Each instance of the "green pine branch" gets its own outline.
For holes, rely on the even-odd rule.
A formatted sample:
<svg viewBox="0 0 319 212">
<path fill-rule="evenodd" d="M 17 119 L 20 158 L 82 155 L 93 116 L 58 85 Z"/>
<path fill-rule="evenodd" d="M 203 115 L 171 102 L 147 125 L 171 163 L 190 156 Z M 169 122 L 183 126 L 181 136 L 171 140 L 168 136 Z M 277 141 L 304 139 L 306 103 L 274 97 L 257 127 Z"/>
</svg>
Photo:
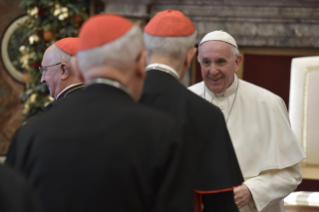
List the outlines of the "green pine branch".
<svg viewBox="0 0 319 212">
<path fill-rule="evenodd" d="M 19 5 L 26 10 L 29 18 L 20 26 L 24 29 L 24 34 L 21 39 L 21 43 L 20 50 L 21 54 L 19 57 L 23 70 L 27 77 L 26 90 L 21 96 L 21 100 L 23 101 L 23 121 L 25 122 L 42 112 L 46 105 L 50 103 L 52 99 L 49 95 L 48 89 L 45 83 L 43 85 L 40 81 L 41 77 L 38 67 L 40 66 L 45 50 L 56 41 L 66 37 L 76 37 L 78 33 L 81 24 L 88 18 L 87 1 L 83 0 L 23 0 Z"/>
</svg>

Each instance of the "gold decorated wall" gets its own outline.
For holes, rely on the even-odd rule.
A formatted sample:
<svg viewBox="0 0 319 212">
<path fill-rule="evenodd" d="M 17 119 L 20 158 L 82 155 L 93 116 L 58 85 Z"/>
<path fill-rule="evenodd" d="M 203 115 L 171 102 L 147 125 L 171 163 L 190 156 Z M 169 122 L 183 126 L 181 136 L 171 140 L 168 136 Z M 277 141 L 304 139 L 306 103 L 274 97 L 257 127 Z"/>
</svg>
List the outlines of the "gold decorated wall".
<svg viewBox="0 0 319 212">
<path fill-rule="evenodd" d="M 5 154 L 12 138 L 16 130 L 20 126 L 22 119 L 22 105 L 20 101 L 20 95 L 24 90 L 24 85 L 18 82 L 12 78 L 5 68 L 1 59 L 0 60 L 0 155 Z M 21 16 L 25 14 L 25 11 L 19 7 L 20 0 L 0 0 L 0 37 L 2 38 L 3 35 L 8 26 L 16 19 Z"/>
</svg>

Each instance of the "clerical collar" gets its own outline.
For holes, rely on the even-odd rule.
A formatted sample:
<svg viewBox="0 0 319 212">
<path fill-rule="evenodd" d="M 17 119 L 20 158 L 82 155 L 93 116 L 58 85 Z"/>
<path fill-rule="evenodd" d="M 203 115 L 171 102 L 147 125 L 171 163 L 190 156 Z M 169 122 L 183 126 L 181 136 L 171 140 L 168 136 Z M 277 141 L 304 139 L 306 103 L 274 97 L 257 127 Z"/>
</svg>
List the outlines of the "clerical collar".
<svg viewBox="0 0 319 212">
<path fill-rule="evenodd" d="M 206 87 L 204 82 L 204 93 L 203 98 L 206 99 L 206 91 L 210 94 L 212 98 L 211 98 L 210 102 L 212 103 L 213 99 L 217 97 L 217 98 L 222 97 L 229 97 L 233 94 L 234 94 L 234 98 L 233 98 L 232 102 L 228 115 L 226 119 L 226 123 L 228 123 L 228 120 L 230 116 L 236 100 L 237 96 L 239 83 L 236 74 L 234 74 L 234 81 L 230 87 L 226 89 L 222 96 L 219 94 L 216 95 L 210 91 Z"/>
<path fill-rule="evenodd" d="M 123 91 L 129 95 L 131 98 L 132 96 L 132 95 L 130 91 L 123 85 L 117 81 L 105 78 L 97 78 L 90 80 L 87 84 L 86 82 L 86 87 L 93 84 L 105 84 L 119 89 Z"/>
<path fill-rule="evenodd" d="M 64 89 L 57 95 L 56 100 L 60 97 L 59 96 L 67 90 L 73 87 L 84 84 L 82 83 L 76 83 L 72 84 Z"/>
<path fill-rule="evenodd" d="M 179 81 L 179 76 L 176 70 L 175 70 L 171 67 L 163 64 L 157 63 L 153 63 L 149 64 L 146 68 L 146 71 L 155 70 L 153 69 L 167 73 L 171 75 Z"/>
<path fill-rule="evenodd" d="M 235 93 L 237 89 L 238 79 L 237 75 L 235 73 L 234 76 L 234 80 L 231 86 L 224 91 L 226 92 L 219 94 L 215 94 L 209 90 L 206 86 L 205 84 L 205 91 L 209 93 L 211 97 L 212 96 L 214 98 L 224 97 L 228 97 Z"/>
</svg>

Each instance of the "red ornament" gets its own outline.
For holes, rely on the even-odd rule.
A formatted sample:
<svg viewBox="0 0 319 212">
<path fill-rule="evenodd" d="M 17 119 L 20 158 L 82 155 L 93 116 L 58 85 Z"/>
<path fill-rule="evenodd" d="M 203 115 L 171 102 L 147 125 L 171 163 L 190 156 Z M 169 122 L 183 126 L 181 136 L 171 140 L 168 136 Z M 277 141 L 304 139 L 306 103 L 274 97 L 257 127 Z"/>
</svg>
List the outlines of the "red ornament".
<svg viewBox="0 0 319 212">
<path fill-rule="evenodd" d="M 45 10 L 44 8 L 39 8 L 38 13 L 39 18 L 40 17 L 44 16 Z"/>
<path fill-rule="evenodd" d="M 54 36 L 52 31 L 44 31 L 43 34 L 43 39 L 48 42 L 52 41 L 52 40 Z"/>
<path fill-rule="evenodd" d="M 73 20 L 73 24 L 78 24 L 82 21 L 82 17 L 78 14 L 74 14 L 72 18 Z"/>
<path fill-rule="evenodd" d="M 24 39 L 23 42 L 23 44 L 27 44 L 29 42 L 28 39 Z"/>
<path fill-rule="evenodd" d="M 41 63 L 39 62 L 34 62 L 32 65 L 33 68 L 38 69 L 39 69 L 39 68 L 41 65 Z"/>
</svg>

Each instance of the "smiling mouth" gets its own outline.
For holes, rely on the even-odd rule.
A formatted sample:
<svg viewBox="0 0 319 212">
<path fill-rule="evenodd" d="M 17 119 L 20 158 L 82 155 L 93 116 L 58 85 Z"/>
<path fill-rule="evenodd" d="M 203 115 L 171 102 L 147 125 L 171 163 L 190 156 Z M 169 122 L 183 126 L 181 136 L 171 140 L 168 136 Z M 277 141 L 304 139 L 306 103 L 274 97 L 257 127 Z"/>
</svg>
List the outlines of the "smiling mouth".
<svg viewBox="0 0 319 212">
<path fill-rule="evenodd" d="M 218 81 L 223 77 L 219 77 L 217 78 L 211 78 L 212 81 Z"/>
</svg>

